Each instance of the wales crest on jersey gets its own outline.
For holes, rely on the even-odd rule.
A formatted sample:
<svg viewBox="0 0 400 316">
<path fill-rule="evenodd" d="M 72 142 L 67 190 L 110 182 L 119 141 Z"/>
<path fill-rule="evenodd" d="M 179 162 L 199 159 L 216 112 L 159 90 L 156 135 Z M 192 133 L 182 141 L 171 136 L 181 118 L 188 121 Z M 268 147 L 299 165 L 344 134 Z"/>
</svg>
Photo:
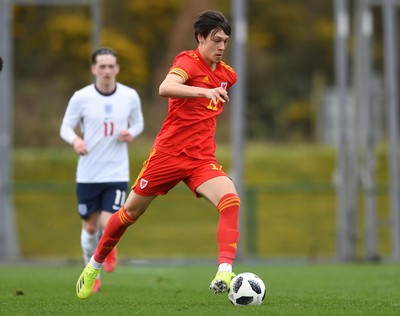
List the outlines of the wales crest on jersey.
<svg viewBox="0 0 400 316">
<path fill-rule="evenodd" d="M 139 182 L 139 185 L 141 189 L 143 189 L 147 186 L 148 182 L 148 181 L 143 178 L 141 178 Z"/>
</svg>

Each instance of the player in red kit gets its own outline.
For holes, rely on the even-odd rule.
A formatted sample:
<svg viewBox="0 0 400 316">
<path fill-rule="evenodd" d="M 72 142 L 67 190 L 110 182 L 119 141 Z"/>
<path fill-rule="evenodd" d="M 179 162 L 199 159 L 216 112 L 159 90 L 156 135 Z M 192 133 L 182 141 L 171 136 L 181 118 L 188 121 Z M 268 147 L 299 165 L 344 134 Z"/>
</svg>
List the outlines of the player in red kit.
<svg viewBox="0 0 400 316">
<path fill-rule="evenodd" d="M 198 15 L 194 22 L 195 37 L 198 43 L 197 49 L 183 52 L 177 55 L 166 77 L 159 87 L 160 96 L 168 97 L 168 113 L 156 138 L 152 149 L 139 174 L 123 207 L 111 217 L 93 256 L 80 276 L 76 286 L 76 293 L 79 298 L 86 298 L 92 293 L 93 283 L 102 266 L 105 259 L 118 242 L 128 227 L 137 221 L 153 200 L 159 195 L 165 194 L 182 180 L 190 188 L 197 197 L 203 197 L 212 203 L 220 214 L 217 229 L 218 257 L 218 270 L 209 287 L 216 293 L 226 292 L 233 277 L 232 267 L 235 257 L 239 238 L 238 223 L 240 201 L 232 181 L 224 172 L 215 157 L 215 138 L 217 116 L 222 112 L 224 104 L 229 101 L 228 90 L 237 80 L 235 71 L 221 60 L 231 34 L 230 24 L 220 12 L 207 10 Z"/>
</svg>

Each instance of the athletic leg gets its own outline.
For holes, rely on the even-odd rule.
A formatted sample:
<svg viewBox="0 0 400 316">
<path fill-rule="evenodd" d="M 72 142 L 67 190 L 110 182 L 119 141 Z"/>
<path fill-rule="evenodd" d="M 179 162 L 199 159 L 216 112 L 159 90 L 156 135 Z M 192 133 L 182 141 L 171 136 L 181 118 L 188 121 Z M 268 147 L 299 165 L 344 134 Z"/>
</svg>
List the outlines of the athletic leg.
<svg viewBox="0 0 400 316">
<path fill-rule="evenodd" d="M 98 263 L 103 263 L 105 259 L 115 246 L 123 235 L 128 227 L 137 221 L 138 218 L 144 213 L 148 206 L 155 197 L 146 197 L 138 195 L 134 192 L 132 190 L 125 204 L 120 210 L 111 216 L 108 222 L 94 254 L 93 259 Z"/>
<path fill-rule="evenodd" d="M 95 280 L 102 266 L 107 255 L 111 252 L 125 232 L 128 227 L 134 223 L 145 211 L 155 196 L 147 197 L 141 196 L 131 191 L 125 204 L 120 210 L 112 215 L 109 220 L 93 256 L 78 279 L 76 287 L 76 292 L 78 297 L 83 299 L 88 297 L 92 292 Z"/>
<path fill-rule="evenodd" d="M 196 192 L 209 200 L 217 209 L 219 213 L 219 219 L 217 229 L 218 257 L 218 268 L 217 273 L 210 286 L 216 293 L 225 292 L 228 288 L 231 280 L 234 276 L 232 269 L 232 265 L 236 255 L 237 249 L 237 245 L 239 238 L 238 221 L 240 204 L 240 200 L 232 182 L 227 176 L 220 176 L 206 181 L 197 188 Z"/>
<path fill-rule="evenodd" d="M 81 244 L 85 265 L 88 263 L 96 248 L 98 240 L 98 213 L 93 213 L 86 219 L 82 219 L 82 229 L 80 238 Z"/>
<path fill-rule="evenodd" d="M 79 278 L 76 287 L 76 292 L 78 297 L 83 299 L 88 297 L 91 293 L 94 283 L 95 278 L 98 274 L 107 256 L 117 244 L 129 226 L 133 224 L 145 211 L 152 201 L 156 196 L 165 194 L 187 175 L 180 170 L 182 169 L 176 167 L 181 161 L 176 157 L 160 153 L 153 149 L 150 154 L 148 159 L 144 162 L 143 167 L 137 178 L 123 207 L 116 213 L 111 216 L 100 240 L 93 256 Z"/>
<path fill-rule="evenodd" d="M 117 249 L 115 246 L 113 249 L 105 259 L 104 264 L 104 270 L 109 273 L 113 272 L 117 266 L 118 265 L 117 256 Z M 106 226 L 109 220 L 112 215 L 113 214 L 105 211 L 102 211 L 100 216 L 100 220 L 101 232 L 100 239 L 103 234 Z"/>
<path fill-rule="evenodd" d="M 92 213 L 90 217 L 86 220 L 82 220 L 81 243 L 81 248 L 82 248 L 85 266 L 89 263 L 90 259 L 93 255 L 97 245 L 99 236 L 97 227 L 98 221 L 98 213 Z M 97 292 L 100 290 L 101 286 L 100 273 L 97 277 L 93 290 L 93 292 Z"/>
<path fill-rule="evenodd" d="M 79 214 L 82 220 L 82 227 L 80 239 L 85 265 L 87 265 L 95 251 L 99 238 L 99 233 L 101 230 L 99 222 L 99 203 L 101 195 L 101 184 L 95 184 L 77 183 L 77 188 L 78 208 Z M 100 274 L 98 274 L 94 285 L 93 292 L 99 291 L 101 286 Z"/>
<path fill-rule="evenodd" d="M 112 215 L 117 211 L 124 205 L 128 189 L 128 182 L 112 182 L 104 185 L 104 190 L 102 194 L 101 203 L 102 210 L 100 213 L 100 219 L 101 235 L 102 235 L 109 220 Z M 105 259 L 103 267 L 105 271 L 110 273 L 114 271 L 118 264 L 117 255 L 117 247 L 114 247 L 113 249 Z"/>
</svg>

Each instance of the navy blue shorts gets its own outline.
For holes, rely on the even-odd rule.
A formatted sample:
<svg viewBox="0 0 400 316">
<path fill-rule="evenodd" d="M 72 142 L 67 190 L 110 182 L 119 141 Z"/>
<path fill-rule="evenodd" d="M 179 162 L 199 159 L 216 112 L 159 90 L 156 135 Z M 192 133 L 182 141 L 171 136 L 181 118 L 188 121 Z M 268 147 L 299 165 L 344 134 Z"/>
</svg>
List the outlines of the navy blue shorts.
<svg viewBox="0 0 400 316">
<path fill-rule="evenodd" d="M 121 207 L 125 201 L 128 187 L 128 182 L 110 182 L 108 183 L 77 183 L 76 189 L 78 200 L 78 211 L 81 218 L 86 219 L 91 214 L 95 212 L 104 211 L 102 210 L 112 213 L 117 212 Z"/>
</svg>

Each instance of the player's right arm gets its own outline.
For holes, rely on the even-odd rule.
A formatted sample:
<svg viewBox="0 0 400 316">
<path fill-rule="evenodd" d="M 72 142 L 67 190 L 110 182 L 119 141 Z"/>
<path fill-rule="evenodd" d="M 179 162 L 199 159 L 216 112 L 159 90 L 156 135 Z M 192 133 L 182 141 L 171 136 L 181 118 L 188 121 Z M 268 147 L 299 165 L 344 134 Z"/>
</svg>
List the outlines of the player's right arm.
<svg viewBox="0 0 400 316">
<path fill-rule="evenodd" d="M 73 142 L 73 146 L 76 153 L 80 155 L 84 155 L 88 154 L 88 151 L 85 143 L 81 137 L 77 136 L 74 140 Z"/>
<path fill-rule="evenodd" d="M 205 88 L 201 87 L 191 86 L 185 84 L 185 80 L 183 76 L 173 73 L 169 73 L 161 84 L 159 88 L 159 92 L 160 96 L 172 98 L 207 98 L 212 100 L 215 105 L 219 101 L 223 102 L 229 101 L 229 99 L 227 91 L 221 87 L 210 89 Z"/>
<path fill-rule="evenodd" d="M 75 129 L 79 122 L 80 118 L 80 108 L 79 103 L 75 94 L 69 102 L 61 125 L 60 130 L 60 137 L 68 143 L 73 145 L 75 151 L 80 155 L 84 155 L 88 153 L 85 143 L 82 138 L 75 133 Z"/>
</svg>

